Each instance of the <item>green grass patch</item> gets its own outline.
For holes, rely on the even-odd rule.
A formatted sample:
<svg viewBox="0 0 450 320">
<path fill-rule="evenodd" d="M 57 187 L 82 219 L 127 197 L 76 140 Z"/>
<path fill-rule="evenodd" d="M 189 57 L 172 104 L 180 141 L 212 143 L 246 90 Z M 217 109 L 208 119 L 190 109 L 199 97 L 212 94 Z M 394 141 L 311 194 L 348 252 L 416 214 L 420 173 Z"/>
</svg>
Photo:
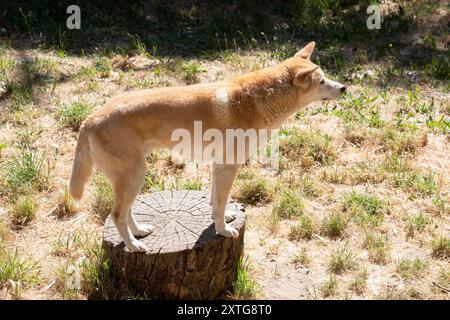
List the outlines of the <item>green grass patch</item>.
<svg viewBox="0 0 450 320">
<path fill-rule="evenodd" d="M 309 215 L 304 214 L 299 217 L 299 222 L 296 224 L 291 226 L 289 235 L 288 236 L 290 240 L 297 240 L 304 239 L 308 240 L 312 239 L 313 235 L 316 231 L 317 228 L 313 220 Z"/>
<path fill-rule="evenodd" d="M 279 196 L 274 204 L 273 208 L 273 212 L 281 218 L 290 219 L 293 217 L 300 217 L 303 213 L 304 205 L 302 200 L 301 195 L 288 189 L 284 189 Z"/>
<path fill-rule="evenodd" d="M 78 101 L 68 104 L 64 104 L 60 106 L 57 112 L 56 116 L 61 122 L 63 126 L 71 128 L 76 131 L 79 129 L 83 121 L 91 114 L 93 110 L 93 106 L 85 101 Z"/>
<path fill-rule="evenodd" d="M 15 295 L 18 296 L 20 288 L 24 286 L 26 287 L 38 284 L 40 280 L 39 276 L 40 268 L 37 262 L 25 257 L 19 256 L 17 249 L 13 251 L 8 250 L 2 242 L 0 242 L 0 289 L 8 285 L 13 285 Z"/>
<path fill-rule="evenodd" d="M 32 150 L 22 149 L 18 154 L 14 155 L 12 159 L 7 163 L 3 170 L 4 182 L 6 191 L 11 197 L 13 201 L 18 195 L 27 193 L 30 189 L 34 189 L 38 191 L 42 191 L 49 188 L 50 180 L 50 166 L 45 152 L 40 153 L 40 154 Z"/>
<path fill-rule="evenodd" d="M 258 284 L 252 277 L 249 270 L 248 262 L 241 258 L 239 262 L 237 273 L 237 277 L 235 281 L 234 281 L 232 285 L 233 293 L 233 298 L 238 299 L 254 299 L 259 292 L 260 288 Z"/>
<path fill-rule="evenodd" d="M 418 258 L 414 258 L 416 259 L 402 259 L 397 263 L 396 270 L 400 275 L 402 278 L 406 279 L 410 279 L 414 277 L 418 277 L 422 275 L 423 271 L 428 267 L 428 264 L 424 261 Z"/>
<path fill-rule="evenodd" d="M 38 204 L 32 196 L 28 195 L 24 195 L 15 200 L 12 206 L 12 213 L 15 223 L 21 225 L 26 225 L 35 218 L 36 213 L 38 209 Z"/>
<path fill-rule="evenodd" d="M 325 216 L 322 221 L 321 226 L 321 233 L 331 238 L 338 238 L 343 236 L 347 227 L 348 223 L 348 218 L 343 214 L 339 212 L 333 212 L 330 214 Z"/>
<path fill-rule="evenodd" d="M 336 274 L 342 274 L 349 270 L 355 268 L 356 264 L 353 254 L 350 250 L 344 247 L 334 250 L 331 254 L 330 259 L 328 265 L 328 269 L 331 273 Z"/>
<path fill-rule="evenodd" d="M 352 218 L 357 224 L 365 226 L 367 225 L 372 226 L 376 226 L 380 225 L 384 218 L 384 214 L 387 210 L 387 206 L 385 202 L 375 195 L 362 193 L 357 193 L 353 190 L 352 192 L 345 194 L 343 198 L 343 207 L 344 211 L 349 213 Z"/>
<path fill-rule="evenodd" d="M 108 215 L 110 214 L 113 207 L 114 201 L 114 193 L 111 185 L 105 177 L 101 175 L 96 175 L 94 179 L 94 200 L 92 204 L 94 212 L 99 215 L 102 220 L 105 220 Z"/>
<path fill-rule="evenodd" d="M 391 245 L 389 239 L 386 235 L 371 232 L 367 232 L 364 239 L 363 246 L 368 252 L 370 260 L 375 263 L 382 264 L 386 264 L 390 259 L 390 255 Z"/>
</svg>

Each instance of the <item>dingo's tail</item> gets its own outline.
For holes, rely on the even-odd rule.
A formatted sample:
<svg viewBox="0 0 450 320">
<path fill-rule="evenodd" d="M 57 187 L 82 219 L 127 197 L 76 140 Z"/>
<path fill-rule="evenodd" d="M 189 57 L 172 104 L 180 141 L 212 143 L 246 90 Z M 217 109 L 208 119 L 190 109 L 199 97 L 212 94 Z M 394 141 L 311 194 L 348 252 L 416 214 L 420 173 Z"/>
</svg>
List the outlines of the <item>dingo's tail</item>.
<svg viewBox="0 0 450 320">
<path fill-rule="evenodd" d="M 89 132 L 88 132 L 83 125 L 80 130 L 72 171 L 70 185 L 70 193 L 74 199 L 79 200 L 82 196 L 84 191 L 84 187 L 88 179 L 92 173 L 93 162 L 90 153 L 90 148 L 88 136 Z"/>
</svg>

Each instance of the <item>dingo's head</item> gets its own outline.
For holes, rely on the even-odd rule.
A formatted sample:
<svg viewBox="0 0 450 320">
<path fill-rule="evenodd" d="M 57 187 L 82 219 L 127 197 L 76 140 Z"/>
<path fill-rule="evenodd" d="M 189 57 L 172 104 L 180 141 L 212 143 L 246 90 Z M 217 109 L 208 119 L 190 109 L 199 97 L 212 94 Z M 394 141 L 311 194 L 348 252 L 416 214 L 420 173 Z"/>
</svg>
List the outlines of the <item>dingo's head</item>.
<svg viewBox="0 0 450 320">
<path fill-rule="evenodd" d="M 304 106 L 310 103 L 318 101 L 337 99 L 340 95 L 344 93 L 346 89 L 344 85 L 332 80 L 326 78 L 320 67 L 311 62 L 310 58 L 315 46 L 315 42 L 311 42 L 296 53 L 292 61 L 296 65 L 293 85 L 299 88 L 299 105 Z"/>
</svg>

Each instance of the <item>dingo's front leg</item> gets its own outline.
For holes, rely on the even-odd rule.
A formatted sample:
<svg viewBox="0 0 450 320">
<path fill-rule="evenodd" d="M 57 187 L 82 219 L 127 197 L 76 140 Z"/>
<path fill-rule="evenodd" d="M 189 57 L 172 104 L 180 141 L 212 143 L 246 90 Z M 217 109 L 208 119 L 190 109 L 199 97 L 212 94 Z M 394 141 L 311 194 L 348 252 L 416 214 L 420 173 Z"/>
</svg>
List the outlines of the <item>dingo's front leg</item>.
<svg viewBox="0 0 450 320">
<path fill-rule="evenodd" d="M 240 235 L 237 230 L 226 223 L 225 209 L 228 201 L 228 197 L 230 190 L 238 169 L 239 165 L 217 164 L 212 164 L 212 192 L 211 196 L 212 208 L 212 213 L 215 224 L 216 232 L 226 237 L 232 237 L 236 238 Z M 229 213 L 227 219 L 234 218 Z"/>
</svg>

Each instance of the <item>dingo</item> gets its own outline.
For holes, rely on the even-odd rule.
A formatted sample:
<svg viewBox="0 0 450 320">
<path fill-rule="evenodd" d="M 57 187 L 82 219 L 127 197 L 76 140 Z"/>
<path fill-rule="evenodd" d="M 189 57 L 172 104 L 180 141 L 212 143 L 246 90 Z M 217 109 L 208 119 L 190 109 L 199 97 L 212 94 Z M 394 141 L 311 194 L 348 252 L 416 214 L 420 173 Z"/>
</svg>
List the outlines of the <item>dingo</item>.
<svg viewBox="0 0 450 320">
<path fill-rule="evenodd" d="M 338 98 L 346 89 L 344 85 L 325 78 L 323 71 L 309 60 L 316 43 L 311 42 L 289 59 L 277 65 L 228 80 L 209 84 L 139 90 L 124 94 L 112 99 L 87 119 L 81 126 L 75 156 L 70 184 L 71 195 L 76 199 L 81 199 L 84 187 L 94 167 L 101 171 L 112 184 L 115 195 L 115 200 L 111 215 L 120 235 L 128 249 L 134 251 L 146 251 L 147 247 L 134 237 L 148 235 L 152 230 L 151 225 L 137 225 L 130 208 L 142 188 L 146 171 L 145 155 L 155 148 L 166 148 L 173 149 L 177 142 L 171 139 L 173 131 L 181 128 L 193 133 L 195 122 L 201 121 L 204 130 L 212 128 L 225 132 L 226 129 L 264 129 L 269 130 L 279 128 L 282 123 L 301 108 L 313 102 Z M 212 162 L 212 180 L 211 203 L 216 232 L 226 237 L 238 237 L 238 232 L 228 224 L 234 217 L 225 211 L 230 189 L 240 164 L 225 162 Z M 228 153 L 237 150 L 223 150 L 223 158 Z M 201 148 L 207 146 L 202 142 Z"/>
</svg>

